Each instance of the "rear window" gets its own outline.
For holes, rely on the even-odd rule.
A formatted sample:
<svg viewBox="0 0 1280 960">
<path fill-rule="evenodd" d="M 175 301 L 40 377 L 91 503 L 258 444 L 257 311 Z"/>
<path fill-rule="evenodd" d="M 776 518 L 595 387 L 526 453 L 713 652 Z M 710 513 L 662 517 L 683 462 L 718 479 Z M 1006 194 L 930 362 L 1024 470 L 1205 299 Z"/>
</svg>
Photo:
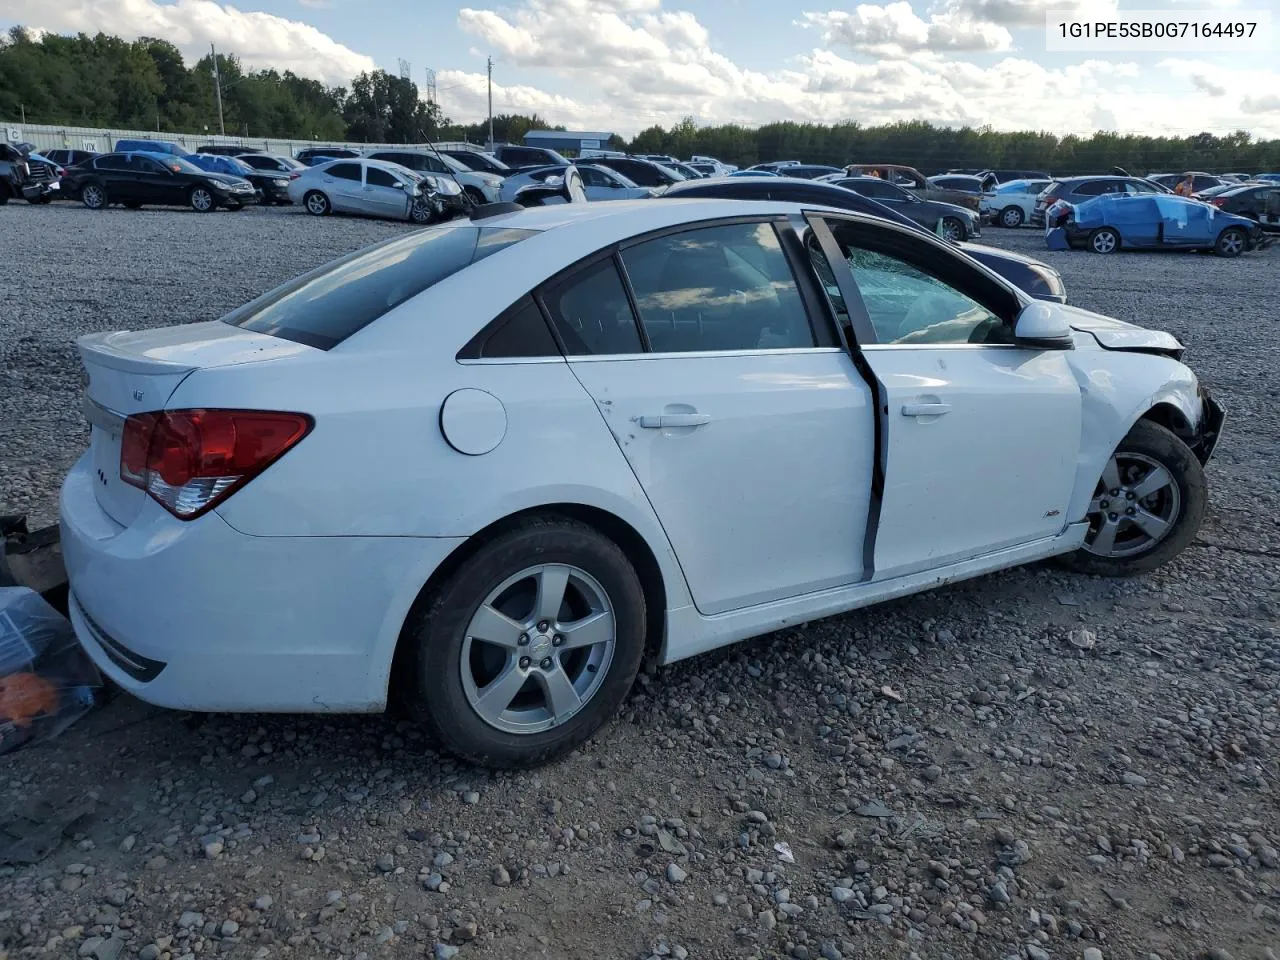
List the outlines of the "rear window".
<svg viewBox="0 0 1280 960">
<path fill-rule="evenodd" d="M 320 267 L 269 292 L 224 317 L 223 321 L 237 327 L 328 350 L 407 300 L 466 267 L 533 234 L 538 231 L 498 227 L 483 227 L 464 223 L 428 228 L 360 250 Z"/>
</svg>

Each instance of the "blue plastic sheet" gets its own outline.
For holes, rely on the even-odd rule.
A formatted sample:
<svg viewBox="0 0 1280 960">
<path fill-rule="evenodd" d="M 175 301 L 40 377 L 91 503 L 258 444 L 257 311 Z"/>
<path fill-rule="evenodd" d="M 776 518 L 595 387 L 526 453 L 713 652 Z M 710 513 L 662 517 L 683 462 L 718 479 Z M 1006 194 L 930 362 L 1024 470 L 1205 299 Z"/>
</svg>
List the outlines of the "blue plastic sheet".
<svg viewBox="0 0 1280 960">
<path fill-rule="evenodd" d="M 1046 245 L 1049 250 L 1066 250 L 1070 247 L 1067 241 L 1066 233 L 1063 227 L 1056 227 L 1049 229 L 1046 233 Z"/>
<path fill-rule="evenodd" d="M 1087 231 L 1106 226 L 1114 229 L 1120 234 L 1122 246 L 1129 248 L 1173 246 L 1211 246 L 1223 229 L 1232 224 L 1252 228 L 1252 222 L 1197 200 L 1171 195 L 1104 195 L 1077 205 L 1072 219 L 1078 230 Z"/>
</svg>

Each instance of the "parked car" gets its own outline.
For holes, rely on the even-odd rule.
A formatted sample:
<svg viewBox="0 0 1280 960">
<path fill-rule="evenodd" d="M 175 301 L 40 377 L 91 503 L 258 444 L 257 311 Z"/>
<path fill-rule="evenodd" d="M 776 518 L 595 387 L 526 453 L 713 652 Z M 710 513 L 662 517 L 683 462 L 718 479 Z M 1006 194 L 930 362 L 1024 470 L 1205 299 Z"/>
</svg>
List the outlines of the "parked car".
<svg viewBox="0 0 1280 960">
<path fill-rule="evenodd" d="M 1044 211 L 1059 199 L 1075 206 L 1097 196 L 1110 195 L 1155 195 L 1172 193 L 1169 189 L 1158 183 L 1147 179 L 1116 175 L 1059 178 L 1050 184 L 1037 198 L 1031 219 L 1032 225 L 1045 226 Z"/>
<path fill-rule="evenodd" d="M 780 628 L 1049 557 L 1092 575 L 1127 576 L 1164 566 L 1193 542 L 1207 507 L 1206 474 L 1224 419 L 1169 334 L 1030 299 L 941 239 L 873 217 L 775 202 L 646 201 L 532 208 L 411 232 L 343 257 L 268 292 L 217 321 L 80 338 L 91 441 L 61 486 L 61 544 L 69 579 L 69 618 L 83 648 L 110 679 L 141 700 L 185 710 L 370 712 L 394 700 L 444 748 L 484 766 L 529 766 L 561 756 L 587 740 L 625 701 L 647 651 L 662 665 Z"/>
<path fill-rule="evenodd" d="M 301 203 L 312 215 L 321 216 L 336 212 L 404 220 L 424 224 L 459 213 L 465 205 L 461 188 L 449 178 L 411 171 L 397 164 L 366 158 L 333 161 L 310 168 L 289 183 L 289 197 L 295 203 Z"/>
<path fill-rule="evenodd" d="M 806 179 L 815 179 L 833 174 L 843 174 L 843 168 L 819 164 L 795 164 L 779 168 L 777 172 L 781 175 Z"/>
<path fill-rule="evenodd" d="M 1190 198 L 1162 194 L 1142 196 L 1114 195 L 1101 196 L 1075 207 L 1063 227 L 1068 245 L 1101 254 L 1109 254 L 1122 250 L 1158 249 L 1211 250 L 1223 257 L 1236 257 L 1264 242 L 1259 224 L 1247 218 L 1222 211 L 1216 207 Z"/>
<path fill-rule="evenodd" d="M 273 172 L 286 174 L 291 179 L 295 178 L 309 167 L 291 157 L 263 153 L 241 154 L 237 159 L 256 170 L 269 173 Z"/>
<path fill-rule="evenodd" d="M 972 173 L 984 182 L 984 190 L 994 189 L 987 181 L 994 181 L 995 186 L 1003 185 L 1012 181 L 1031 180 L 1049 181 L 1053 179 L 1049 173 L 1044 171 L 1019 169 L 988 169 L 977 171 L 947 171 L 951 173 Z"/>
<path fill-rule="evenodd" d="M 1217 176 L 1201 172 L 1177 173 L 1160 174 L 1146 178 L 1157 183 L 1171 191 L 1183 180 L 1190 176 L 1193 180 L 1191 192 L 1195 193 L 1213 187 L 1222 185 L 1224 181 Z"/>
<path fill-rule="evenodd" d="M 910 220 L 927 228 L 940 230 L 943 237 L 953 240 L 965 240 L 981 235 L 980 218 L 975 211 L 954 204 L 922 199 L 914 193 L 897 184 L 874 177 L 843 178 L 833 182 L 834 186 L 845 188 L 893 207 Z"/>
<path fill-rule="evenodd" d="M 246 179 L 254 188 L 258 202 L 264 205 L 286 205 L 291 203 L 288 193 L 290 178 L 289 174 L 279 171 L 262 171 L 244 162 L 240 159 L 223 154 L 197 153 L 186 158 L 189 162 L 203 170 Z"/>
<path fill-rule="evenodd" d="M 61 195 L 61 180 L 65 173 L 65 169 L 38 152 L 32 152 L 26 155 L 27 176 L 21 187 L 22 196 L 30 203 L 41 204 L 50 202 Z"/>
<path fill-rule="evenodd" d="M 50 150 L 42 151 L 43 155 L 52 162 L 64 168 L 68 168 L 82 163 L 99 155 L 97 152 L 64 148 L 58 148 Z"/>
<path fill-rule="evenodd" d="M 956 175 L 941 175 L 927 178 L 927 187 L 920 192 L 922 197 L 963 206 L 978 212 L 985 185 L 995 181 L 976 176 Z"/>
<path fill-rule="evenodd" d="M 11 198 L 22 197 L 22 187 L 28 178 L 27 156 L 10 144 L 0 141 L 0 205 L 7 203 Z"/>
<path fill-rule="evenodd" d="M 1199 200 L 1208 201 L 1221 194 L 1238 188 L 1242 184 L 1234 182 L 1225 182 L 1220 185 L 1209 187 L 1202 191 L 1193 194 L 1193 198 Z M 1262 183 L 1262 181 L 1245 181 L 1254 184 Z"/>
<path fill-rule="evenodd" d="M 985 222 L 992 222 L 1008 228 L 1016 228 L 1030 222 L 1039 194 L 1054 181 L 1048 179 L 1023 179 L 1004 182 L 984 192 L 979 207 L 979 214 Z"/>
<path fill-rule="evenodd" d="M 511 172 L 511 168 L 491 154 L 486 152 L 458 149 L 443 149 L 439 152 L 451 157 L 470 169 L 478 172 L 495 174 L 499 176 L 506 176 Z"/>
<path fill-rule="evenodd" d="M 977 212 L 981 194 L 934 184 L 915 168 L 894 164 L 851 164 L 845 168 L 848 177 L 862 177 L 869 176 L 897 184 L 909 190 L 921 199 L 937 201 L 962 206 Z"/>
<path fill-rule="evenodd" d="M 171 154 L 140 152 L 115 152 L 101 155 L 86 163 L 68 170 L 62 182 L 62 192 L 69 197 L 78 199 L 89 209 L 98 210 L 117 203 L 136 210 L 144 205 L 187 205 L 197 212 L 208 213 L 220 207 L 235 211 L 256 198 L 253 186 L 243 178 L 202 170 L 184 157 Z"/>
<path fill-rule="evenodd" d="M 653 196 L 654 188 L 641 187 L 616 171 L 593 163 L 574 163 L 581 177 L 586 199 L 593 202 L 637 199 Z M 525 169 L 511 175 L 502 183 L 499 200 L 514 201 L 519 192 L 532 184 L 556 183 L 568 168 L 567 164 Z"/>
<path fill-rule="evenodd" d="M 255 148 L 242 145 L 224 144 L 207 144 L 196 147 L 196 153 L 235 157 L 243 154 L 260 152 Z"/>
<path fill-rule="evenodd" d="M 763 170 L 750 168 L 731 171 L 727 176 L 732 177 L 756 177 L 760 176 L 767 177 L 778 177 L 779 174 L 770 170 Z"/>
<path fill-rule="evenodd" d="M 517 170 L 529 167 L 567 164 L 568 160 L 553 149 L 510 144 L 496 144 L 492 151 L 493 155 L 512 170 Z"/>
<path fill-rule="evenodd" d="M 298 150 L 295 154 L 296 159 L 309 167 L 336 159 L 350 159 L 360 157 L 360 152 L 354 149 L 331 147 L 317 147 Z"/>
<path fill-rule="evenodd" d="M 1235 214 L 1257 222 L 1264 230 L 1271 232 L 1280 231 L 1280 182 L 1262 182 L 1257 184 L 1248 184 L 1232 186 L 1208 200 L 1209 203 L 1227 213 Z"/>
<path fill-rule="evenodd" d="M 652 161 L 631 157 L 598 157 L 592 159 L 592 165 L 608 168 L 622 174 L 629 180 L 638 186 L 652 188 L 664 187 L 685 180 L 683 176 L 669 167 Z"/>
<path fill-rule="evenodd" d="M 1280 173 L 1259 173 L 1254 176 L 1253 180 L 1266 181 L 1280 181 Z"/>
<path fill-rule="evenodd" d="M 718 165 L 708 162 L 695 161 L 697 162 L 691 162 L 687 165 L 703 178 L 708 177 L 724 176 L 725 172 L 720 169 Z"/>
<path fill-rule="evenodd" d="M 187 156 L 192 152 L 176 142 L 162 140 L 142 139 L 131 139 L 127 138 L 115 141 L 113 153 L 130 153 L 137 152 L 178 156 Z"/>
<path fill-rule="evenodd" d="M 402 149 L 377 151 L 367 154 L 370 158 L 398 164 L 421 173 L 437 174 L 445 178 L 452 178 L 460 185 L 473 204 L 497 202 L 504 177 L 491 173 L 483 173 L 472 170 L 452 157 L 430 151 Z"/>
<path fill-rule="evenodd" d="M 662 193 L 663 199 L 718 198 L 738 200 L 762 200 L 826 206 L 882 218 L 912 229 L 934 234 L 934 225 L 922 225 L 904 216 L 902 204 L 887 204 L 838 186 L 791 178 L 762 176 L 756 177 L 719 178 L 710 182 L 692 182 L 675 185 Z M 1060 274 L 1046 263 L 1018 253 L 969 242 L 952 241 L 956 247 L 1033 297 L 1059 303 L 1066 303 L 1066 292 Z"/>
<path fill-rule="evenodd" d="M 705 175 L 690 165 L 677 161 L 671 161 L 667 162 L 660 162 L 659 165 L 674 171 L 679 174 L 685 179 L 700 179 Z"/>
<path fill-rule="evenodd" d="M 760 163 L 747 168 L 749 170 L 757 172 L 762 172 L 781 173 L 781 168 L 799 166 L 801 161 L 795 160 L 783 160 L 781 161 L 772 161 Z"/>
</svg>

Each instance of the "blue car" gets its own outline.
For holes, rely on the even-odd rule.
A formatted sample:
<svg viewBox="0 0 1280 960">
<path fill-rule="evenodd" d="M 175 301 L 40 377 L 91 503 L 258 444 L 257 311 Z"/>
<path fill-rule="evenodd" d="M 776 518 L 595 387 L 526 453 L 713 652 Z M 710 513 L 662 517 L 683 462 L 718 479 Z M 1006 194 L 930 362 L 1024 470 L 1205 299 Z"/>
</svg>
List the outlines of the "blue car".
<svg viewBox="0 0 1280 960">
<path fill-rule="evenodd" d="M 186 157 L 191 156 L 191 151 L 174 142 L 168 141 L 144 139 L 119 139 L 115 143 L 112 151 L 118 153 L 135 152 L 154 153 Z"/>
<path fill-rule="evenodd" d="M 1074 207 L 1062 229 L 1068 246 L 1107 255 L 1121 249 L 1156 249 L 1211 250 L 1222 257 L 1235 257 L 1264 243 L 1263 235 L 1258 223 L 1244 217 L 1228 213 L 1201 201 L 1173 195 L 1156 194 L 1140 195 L 1112 194 L 1100 196 Z"/>
<path fill-rule="evenodd" d="M 238 158 L 229 156 L 203 153 L 196 153 L 185 157 L 190 163 L 208 172 L 225 174 L 249 181 L 254 187 L 259 203 L 266 205 L 277 204 L 283 205 L 291 203 L 288 194 L 288 186 L 291 178 L 289 174 L 281 171 L 263 170 L 253 167 Z"/>
</svg>

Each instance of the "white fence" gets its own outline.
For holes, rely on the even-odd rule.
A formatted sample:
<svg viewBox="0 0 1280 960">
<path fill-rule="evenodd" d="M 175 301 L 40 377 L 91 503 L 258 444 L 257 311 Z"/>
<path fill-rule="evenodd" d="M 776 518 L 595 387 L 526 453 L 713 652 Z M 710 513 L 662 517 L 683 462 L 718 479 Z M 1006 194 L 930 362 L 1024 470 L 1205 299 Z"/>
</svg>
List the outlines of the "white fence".
<svg viewBox="0 0 1280 960">
<path fill-rule="evenodd" d="M 193 152 L 204 144 L 236 145 L 263 152 L 293 156 L 301 149 L 327 147 L 361 150 L 371 149 L 426 148 L 428 144 L 382 144 L 271 138 L 227 137 L 205 134 L 179 133 L 50 125 L 26 124 L 0 121 L 0 134 L 10 143 L 29 142 L 35 144 L 37 150 L 54 149 L 76 149 L 109 153 L 119 139 L 144 139 L 174 142 Z M 482 150 L 480 145 L 456 142 L 441 143 L 437 147 Z"/>
</svg>

